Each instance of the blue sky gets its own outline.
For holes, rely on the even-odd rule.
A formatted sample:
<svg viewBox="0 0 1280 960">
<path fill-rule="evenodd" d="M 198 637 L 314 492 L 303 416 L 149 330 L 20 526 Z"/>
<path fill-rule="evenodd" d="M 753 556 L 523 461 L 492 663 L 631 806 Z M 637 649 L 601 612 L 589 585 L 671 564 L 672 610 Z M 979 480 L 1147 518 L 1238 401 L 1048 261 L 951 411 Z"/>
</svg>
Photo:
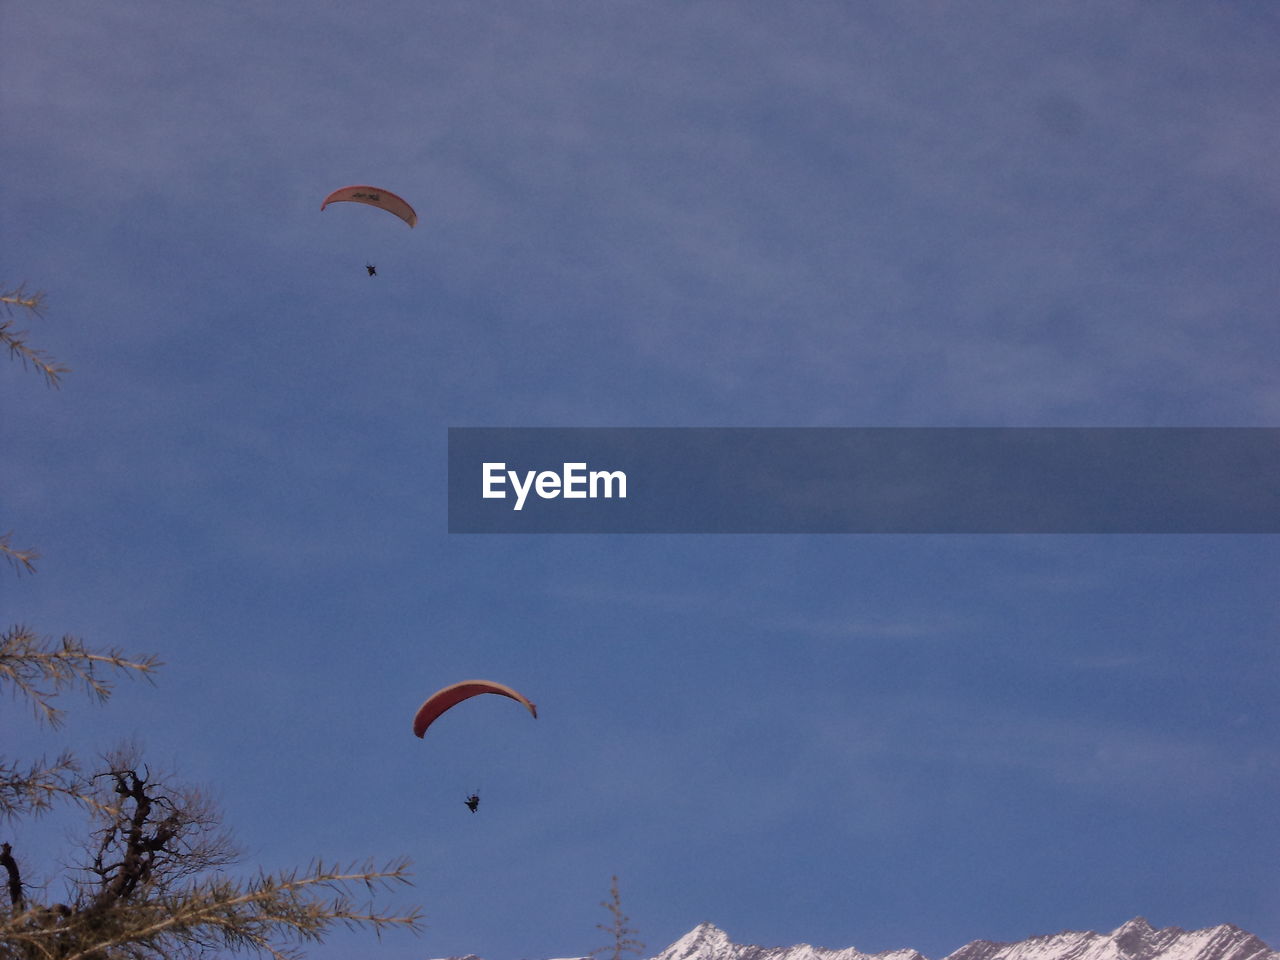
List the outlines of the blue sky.
<svg viewBox="0 0 1280 960">
<path fill-rule="evenodd" d="M 85 755 L 135 736 L 155 761 L 213 789 L 254 866 L 409 855 L 429 927 L 422 938 L 338 936 L 312 956 L 546 958 L 600 946 L 601 900 L 618 873 L 626 909 L 653 953 L 704 919 L 744 942 L 919 949 L 935 958 L 971 940 L 1115 926 L 1136 915 L 1185 928 L 1232 921 L 1280 944 L 1277 578 L 1280 548 L 1270 536 L 1115 536 L 448 536 L 445 436 L 449 426 L 1276 426 L 1280 227 L 1280 16 L 1268 4 L 1135 3 L 690 3 L 169 3 L 120 1 L 5 6 L 3 279 L 49 290 L 49 311 L 32 338 L 75 370 L 57 393 L 13 363 L 0 379 L 3 527 L 43 553 L 39 575 L 2 581 L 4 619 L 163 657 L 158 685 L 127 684 L 106 709 L 74 702 L 67 730 Z M 497 697 L 470 703 L 416 741 L 411 714 L 434 688 L 475 675 L 514 684 L 540 705 L 537 722 Z M 418 228 L 357 204 L 318 209 L 328 191 L 351 182 L 382 185 L 416 204 Z M 1 705 L 5 750 L 40 750 L 62 739 L 32 730 L 22 704 Z M 473 818 L 460 802 L 476 786 L 485 800 Z"/>
</svg>

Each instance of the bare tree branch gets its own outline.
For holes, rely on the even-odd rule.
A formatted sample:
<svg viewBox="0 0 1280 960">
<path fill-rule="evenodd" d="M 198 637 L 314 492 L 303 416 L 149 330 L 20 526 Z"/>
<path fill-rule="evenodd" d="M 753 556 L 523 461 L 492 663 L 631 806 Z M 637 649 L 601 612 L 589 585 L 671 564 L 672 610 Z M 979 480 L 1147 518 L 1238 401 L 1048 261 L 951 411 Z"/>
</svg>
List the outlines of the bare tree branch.
<svg viewBox="0 0 1280 960">
<path fill-rule="evenodd" d="M 320 941 L 333 927 L 370 928 L 377 934 L 392 927 L 420 931 L 421 912 L 389 913 L 359 902 L 354 893 L 362 887 L 371 897 L 381 889 L 408 882 L 408 862 L 399 860 L 377 869 L 370 863 L 345 869 L 316 862 L 304 873 L 261 874 L 247 882 L 230 879 L 224 870 L 237 856 L 213 806 L 199 791 L 172 785 L 139 765 L 136 750 L 128 748 L 108 758 L 109 770 L 90 779 L 99 795 L 94 806 L 98 826 L 87 843 L 70 904 L 37 904 L 22 896 L 6 917 L 0 910 L 0 941 L 19 947 L 22 960 L 186 960 L 214 951 L 251 951 L 284 960 L 300 955 L 291 944 Z M 16 862 L 9 874 L 21 894 Z"/>
<path fill-rule="evenodd" d="M 22 913 L 25 908 L 25 902 L 20 872 L 17 864 L 12 855 L 12 847 L 7 841 L 0 845 L 0 867 L 4 868 L 7 878 L 7 887 L 9 895 L 10 904 L 14 913 Z"/>
</svg>

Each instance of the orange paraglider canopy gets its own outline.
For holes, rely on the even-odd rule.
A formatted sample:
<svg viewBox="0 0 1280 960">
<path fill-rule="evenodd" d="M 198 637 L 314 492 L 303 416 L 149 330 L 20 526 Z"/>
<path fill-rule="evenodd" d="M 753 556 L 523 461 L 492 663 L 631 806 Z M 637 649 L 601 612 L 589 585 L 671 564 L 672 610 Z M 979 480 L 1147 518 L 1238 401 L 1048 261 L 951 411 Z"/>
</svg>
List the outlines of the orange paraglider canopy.
<svg viewBox="0 0 1280 960">
<path fill-rule="evenodd" d="M 462 701 L 481 694 L 491 693 L 504 696 L 523 704 L 536 720 L 537 714 L 536 706 L 517 691 L 505 685 L 485 680 L 470 680 L 453 684 L 438 691 L 426 700 L 416 713 L 413 723 L 413 732 L 417 737 L 422 738 L 426 730 L 441 714 Z"/>
<path fill-rule="evenodd" d="M 356 202 L 368 204 L 390 212 L 406 222 L 412 229 L 417 223 L 417 214 L 409 203 L 395 194 L 377 187 L 365 185 L 354 185 L 338 189 L 325 198 L 322 203 L 321 210 L 331 203 L 340 202 Z"/>
</svg>

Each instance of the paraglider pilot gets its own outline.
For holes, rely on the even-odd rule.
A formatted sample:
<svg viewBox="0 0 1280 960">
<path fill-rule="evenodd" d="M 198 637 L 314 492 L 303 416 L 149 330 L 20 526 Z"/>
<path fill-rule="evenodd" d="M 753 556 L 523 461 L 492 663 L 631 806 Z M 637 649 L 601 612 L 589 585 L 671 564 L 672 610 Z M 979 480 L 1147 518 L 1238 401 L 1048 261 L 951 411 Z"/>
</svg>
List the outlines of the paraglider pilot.
<svg viewBox="0 0 1280 960">
<path fill-rule="evenodd" d="M 378 275 L 376 271 L 376 266 L 370 263 L 366 263 L 366 268 L 370 277 Z"/>
<path fill-rule="evenodd" d="M 464 801 L 466 805 L 472 813 L 476 813 L 480 800 L 478 794 L 473 793 Z"/>
</svg>

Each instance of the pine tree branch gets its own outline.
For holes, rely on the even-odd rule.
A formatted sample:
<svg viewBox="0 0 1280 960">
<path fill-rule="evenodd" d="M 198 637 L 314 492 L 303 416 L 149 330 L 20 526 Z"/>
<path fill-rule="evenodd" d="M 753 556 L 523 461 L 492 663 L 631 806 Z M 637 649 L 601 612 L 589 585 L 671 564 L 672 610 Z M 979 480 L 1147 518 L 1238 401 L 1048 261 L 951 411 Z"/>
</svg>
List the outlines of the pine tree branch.
<svg viewBox="0 0 1280 960">
<path fill-rule="evenodd" d="M 612 935 L 614 941 L 611 945 L 595 949 L 588 956 L 593 958 L 607 954 L 611 960 L 621 960 L 627 954 L 642 955 L 646 945 L 631 935 L 639 932 L 629 926 L 630 918 L 622 911 L 618 880 L 616 875 L 611 878 L 610 900 L 599 902 L 611 913 L 612 921 L 611 925 L 597 924 L 596 928 Z"/>
<path fill-rule="evenodd" d="M 35 569 L 34 561 L 40 556 L 34 549 L 19 549 L 11 546 L 12 532 L 0 534 L 0 554 L 4 555 L 15 568 L 20 576 L 23 572 L 34 573 Z"/>
<path fill-rule="evenodd" d="M 416 909 L 404 915 L 390 915 L 359 907 L 348 891 L 352 886 L 376 887 L 408 882 L 408 863 L 399 860 L 378 871 L 367 866 L 346 871 L 315 864 L 307 874 L 262 875 L 245 885 L 224 879 L 203 880 L 176 894 L 154 898 L 106 913 L 86 911 L 55 912 L 31 910 L 0 924 L 0 936 L 25 946 L 33 956 L 53 960 L 98 960 L 115 955 L 162 960 L 199 956 L 206 951 L 225 949 L 235 952 L 247 949 L 281 960 L 293 960 L 299 953 L 282 941 L 320 942 L 333 926 L 372 927 L 376 933 L 394 927 L 420 932 L 422 915 Z"/>
<path fill-rule="evenodd" d="M 15 329 L 13 321 L 7 318 L 11 316 L 15 307 L 40 317 L 45 304 L 45 292 L 28 293 L 23 284 L 13 289 L 0 291 L 0 307 L 7 319 L 0 319 L 0 344 L 9 348 L 11 358 L 19 359 L 25 367 L 30 365 L 43 375 L 48 385 L 55 388 L 59 387 L 62 375 L 71 369 L 59 363 L 44 351 L 31 347 L 27 341 L 28 331 Z"/>
<path fill-rule="evenodd" d="M 24 626 L 18 625 L 0 634 L 0 682 L 12 683 L 15 691 L 31 701 L 37 716 L 56 729 L 61 723 L 62 711 L 53 706 L 52 699 L 70 687 L 82 683 L 90 695 L 101 701 L 108 699 L 112 691 L 112 682 L 99 675 L 103 668 L 146 676 L 163 664 L 155 657 L 130 658 L 115 648 L 99 653 L 90 651 L 79 638 L 64 636 L 59 643 L 38 636 Z"/>
<path fill-rule="evenodd" d="M 78 764 L 69 752 L 64 752 L 49 766 L 43 759 L 33 762 L 25 769 L 12 762 L 0 757 L 0 819 L 16 819 L 23 816 L 41 814 L 49 811 L 60 797 L 89 808 L 98 808 L 99 804 L 92 791 L 78 775 Z"/>
</svg>

